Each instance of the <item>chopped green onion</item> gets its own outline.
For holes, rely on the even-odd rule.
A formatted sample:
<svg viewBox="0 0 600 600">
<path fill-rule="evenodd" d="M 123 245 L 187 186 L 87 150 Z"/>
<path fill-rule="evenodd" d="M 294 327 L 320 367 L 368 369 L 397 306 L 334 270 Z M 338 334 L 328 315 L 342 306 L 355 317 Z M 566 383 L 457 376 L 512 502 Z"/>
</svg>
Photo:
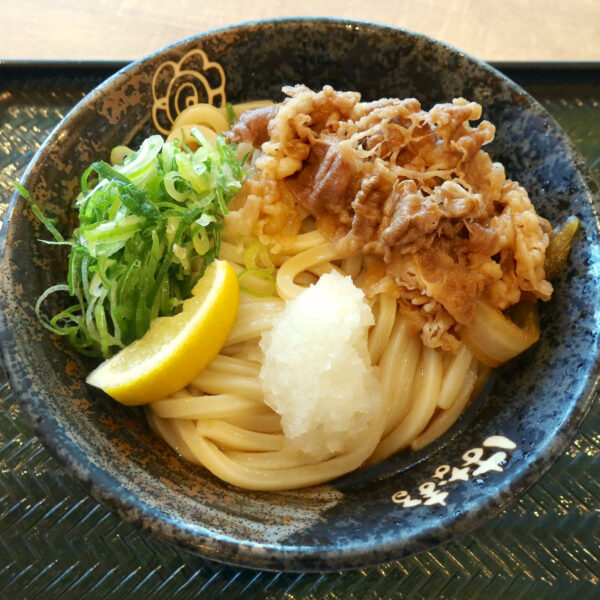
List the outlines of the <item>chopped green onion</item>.
<svg viewBox="0 0 600 600">
<path fill-rule="evenodd" d="M 126 146 L 117 146 L 111 150 L 110 157 L 110 163 L 114 166 L 123 164 L 126 159 L 133 154 L 135 151 Z"/>
<path fill-rule="evenodd" d="M 273 274 L 275 270 L 275 266 L 270 256 L 267 246 L 259 242 L 255 242 L 247 250 L 244 258 L 246 269 L 262 270 Z"/>
<path fill-rule="evenodd" d="M 78 351 L 86 355 L 108 357 L 145 334 L 154 318 L 176 312 L 208 265 L 218 256 L 220 249 L 220 233 L 229 203 L 240 189 L 245 173 L 243 163 L 236 161 L 234 148 L 220 136 L 214 146 L 197 130 L 192 131 L 200 147 L 193 153 L 189 148 L 181 150 L 176 143 L 163 142 L 161 136 L 152 136 L 144 141 L 137 152 L 118 146 L 111 154 L 112 166 L 102 161 L 93 162 L 81 177 L 81 193 L 76 202 L 79 213 L 79 225 L 73 233 L 73 241 L 66 241 L 21 185 L 14 183 L 37 217 L 53 235 L 55 242 L 71 246 L 66 283 L 52 286 L 39 297 L 35 309 L 42 324 L 53 333 L 65 336 Z M 57 292 L 67 292 L 75 302 L 49 319 L 41 309 L 48 296 Z"/>
<path fill-rule="evenodd" d="M 226 102 L 226 109 L 227 119 L 230 127 L 231 126 L 232 126 L 237 118 L 232 104 L 228 102 Z"/>
<path fill-rule="evenodd" d="M 242 271 L 237 275 L 241 291 L 244 291 L 256 297 L 268 297 L 274 295 L 276 288 L 276 283 L 274 275 L 271 273 L 262 269 L 250 268 Z M 266 282 L 268 285 L 261 289 L 258 288 L 259 282 L 255 280 L 252 282 L 253 278 Z M 248 284 L 255 287 L 250 287 L 242 282 L 246 279 Z"/>
<path fill-rule="evenodd" d="M 46 217 L 39 208 L 27 190 L 19 183 L 13 180 L 10 180 L 22 196 L 24 197 L 33 213 L 55 238 L 55 243 L 71 245 L 69 244 L 55 227 L 54 220 Z"/>
</svg>

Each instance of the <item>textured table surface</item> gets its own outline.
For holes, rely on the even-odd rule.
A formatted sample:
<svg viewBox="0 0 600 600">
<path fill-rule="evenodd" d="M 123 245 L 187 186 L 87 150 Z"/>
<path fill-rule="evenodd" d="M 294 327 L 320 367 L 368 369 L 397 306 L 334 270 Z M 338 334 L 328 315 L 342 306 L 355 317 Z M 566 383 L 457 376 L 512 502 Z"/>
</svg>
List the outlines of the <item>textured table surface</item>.
<svg viewBox="0 0 600 600">
<path fill-rule="evenodd" d="M 93 499 L 42 447 L 23 416 L 2 372 L 0 376 L 0 599 L 103 598 L 286 598 L 290 599 L 479 598 L 598 598 L 600 562 L 600 405 L 595 405 L 572 444 L 550 471 L 510 509 L 460 540 L 419 555 L 367 569 L 327 574 L 280 574 L 239 569 L 207 561 L 163 543 L 125 523 Z M 107 69 L 33 69 L 17 68 L 0 70 L 0 208 L 2 216 L 12 191 L 8 177 L 18 177 L 49 131 L 81 96 L 111 72 Z M 600 79 L 596 72 L 543 72 L 520 69 L 508 74 L 524 85 L 557 118 L 584 154 L 598 179 L 600 172 Z"/>
</svg>

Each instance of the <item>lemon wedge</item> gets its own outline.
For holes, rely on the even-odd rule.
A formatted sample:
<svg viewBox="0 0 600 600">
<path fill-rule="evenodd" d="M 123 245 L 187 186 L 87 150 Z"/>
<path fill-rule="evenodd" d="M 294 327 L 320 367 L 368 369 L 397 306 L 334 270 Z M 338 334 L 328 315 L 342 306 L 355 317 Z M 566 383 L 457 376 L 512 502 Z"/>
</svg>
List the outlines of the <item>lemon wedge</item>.
<svg viewBox="0 0 600 600">
<path fill-rule="evenodd" d="M 181 312 L 173 316 L 155 318 L 144 336 L 98 366 L 87 378 L 87 383 L 101 389 L 121 403 L 128 405 L 140 405 L 163 398 L 183 388 L 217 355 L 230 332 L 236 319 L 239 303 L 239 285 L 234 269 L 225 261 L 215 260 L 207 269 L 192 291 L 192 297 L 184 301 Z"/>
</svg>

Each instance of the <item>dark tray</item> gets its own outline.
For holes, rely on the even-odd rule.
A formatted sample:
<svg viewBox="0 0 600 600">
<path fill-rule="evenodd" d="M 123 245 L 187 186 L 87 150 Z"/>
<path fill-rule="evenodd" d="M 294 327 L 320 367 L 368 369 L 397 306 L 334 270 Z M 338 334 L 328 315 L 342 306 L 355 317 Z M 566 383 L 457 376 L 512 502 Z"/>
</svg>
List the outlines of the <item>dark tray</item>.
<svg viewBox="0 0 600 600">
<path fill-rule="evenodd" d="M 135 529 L 96 501 L 50 456 L 31 431 L 1 370 L 0 375 L 0 599 L 103 598 L 278 598 L 299 599 L 474 598 L 597 598 L 600 567 L 600 404 L 593 408 L 573 443 L 551 470 L 511 508 L 461 540 L 412 557 L 366 569 L 329 574 L 279 574 L 226 567 L 184 552 Z M 122 65 L 114 63 L 44 63 L 30 64 L 0 63 L 0 218 L 4 213 L 13 190 L 8 178 L 18 178 L 49 131 L 81 97 Z M 596 177 L 600 179 L 600 65 L 503 65 L 497 66 L 539 100 L 553 114 L 585 156 Z"/>
</svg>

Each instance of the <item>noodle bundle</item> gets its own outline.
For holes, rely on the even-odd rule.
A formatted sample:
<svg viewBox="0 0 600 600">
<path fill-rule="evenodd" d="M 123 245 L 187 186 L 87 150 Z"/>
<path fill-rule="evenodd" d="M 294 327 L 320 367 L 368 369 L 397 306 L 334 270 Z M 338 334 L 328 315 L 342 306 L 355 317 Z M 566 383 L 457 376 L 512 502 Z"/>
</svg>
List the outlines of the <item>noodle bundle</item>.
<svg viewBox="0 0 600 600">
<path fill-rule="evenodd" d="M 548 299 L 552 290 L 543 273 L 544 251 L 549 239 L 549 225 L 536 215 L 523 189 L 504 178 L 503 170 L 479 148 L 493 137 L 493 127 L 484 121 L 477 129 L 468 128 L 468 120 L 479 116 L 481 108 L 462 100 L 425 114 L 414 100 L 359 103 L 356 94 L 325 91 L 315 94 L 303 88 L 287 92 L 292 97 L 279 106 L 267 102 L 234 106 L 238 120 L 232 131 L 240 156 L 251 151 L 251 177 L 234 203 L 222 239 L 220 258 L 228 261 L 238 274 L 242 292 L 237 320 L 218 356 L 184 390 L 147 406 L 147 417 L 154 430 L 186 460 L 205 467 L 228 483 L 253 490 L 285 490 L 323 483 L 364 465 L 378 462 L 403 449 L 419 450 L 447 431 L 482 387 L 492 367 L 500 365 L 533 344 L 540 334 L 534 318 L 514 322 L 502 312 L 510 305 L 537 298 Z M 265 403 L 260 337 L 276 325 L 287 305 L 325 274 L 335 272 L 349 277 L 366 293 L 375 321 L 368 333 L 368 353 L 381 391 L 381 410 L 359 443 L 327 457 L 317 457 L 290 444 L 282 430 L 282 417 Z M 211 140 L 229 128 L 225 110 L 201 104 L 182 112 L 168 139 L 194 144 L 193 127 Z M 454 289 L 459 299 L 472 313 L 464 314 L 446 298 L 452 282 L 439 275 L 437 259 L 469 293 Z M 510 229 L 507 214 L 485 204 L 494 193 L 510 206 L 514 227 Z M 519 248 L 510 253 L 507 245 L 496 251 L 499 236 L 510 237 Z M 354 199 L 345 206 L 335 203 L 347 193 Z M 525 265 L 522 253 L 534 254 L 533 263 Z M 401 204 L 387 207 L 386 201 L 393 196 Z M 302 181 L 314 187 L 299 192 Z M 437 130 L 438 141 L 431 145 L 431 135 Z M 452 246 L 453 235 L 462 245 Z M 253 113 L 263 124 L 252 122 Z M 350 169 L 352 178 L 341 173 Z"/>
</svg>

